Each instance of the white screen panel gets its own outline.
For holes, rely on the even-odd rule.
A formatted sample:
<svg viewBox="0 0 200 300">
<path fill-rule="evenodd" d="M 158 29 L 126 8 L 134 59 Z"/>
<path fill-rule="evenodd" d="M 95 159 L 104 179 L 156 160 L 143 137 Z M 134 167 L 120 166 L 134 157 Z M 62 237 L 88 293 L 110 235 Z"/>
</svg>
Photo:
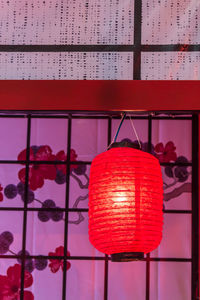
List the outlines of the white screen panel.
<svg viewBox="0 0 200 300">
<path fill-rule="evenodd" d="M 134 23 L 133 10 L 134 6 L 132 0 L 114 0 L 110 1 L 104 0 L 99 1 L 87 0 L 44 0 L 25 0 L 21 1 L 17 0 L 0 0 L 0 44 L 129 44 L 133 43 L 133 21 Z"/>
<path fill-rule="evenodd" d="M 108 300 L 131 300 L 135 299 L 140 300 L 145 300 L 145 278 L 146 266 L 145 262 L 139 261 L 132 262 L 110 262 L 108 268 L 109 271 L 108 276 L 108 281 L 109 285 L 108 290 Z"/>
<path fill-rule="evenodd" d="M 150 271 L 150 300 L 172 300 L 170 299 L 177 300 L 187 300 L 191 299 L 191 263 L 185 262 L 151 262 Z"/>
<path fill-rule="evenodd" d="M 196 44 L 200 43 L 200 28 L 199 24 L 200 14 L 200 2 L 197 0 L 142 0 L 142 44 Z"/>
<path fill-rule="evenodd" d="M 142 53 L 141 74 L 141 79 L 144 80 L 200 80 L 200 53 L 196 52 L 149 52 L 147 53 Z"/>
<path fill-rule="evenodd" d="M 0 55 L 0 62 L 1 68 L 0 75 L 0 79 L 33 79 L 37 80 L 44 79 L 67 79 L 71 80 L 84 79 L 107 79 L 105 80 L 114 79 L 120 79 L 125 80 L 132 79 L 133 69 L 133 53 L 108 53 L 110 52 L 102 53 L 95 52 L 89 53 L 66 52 L 48 53 L 47 52 L 41 53 L 30 52 L 28 53 L 22 53 L 16 52 L 10 53 L 2 52 Z"/>
</svg>

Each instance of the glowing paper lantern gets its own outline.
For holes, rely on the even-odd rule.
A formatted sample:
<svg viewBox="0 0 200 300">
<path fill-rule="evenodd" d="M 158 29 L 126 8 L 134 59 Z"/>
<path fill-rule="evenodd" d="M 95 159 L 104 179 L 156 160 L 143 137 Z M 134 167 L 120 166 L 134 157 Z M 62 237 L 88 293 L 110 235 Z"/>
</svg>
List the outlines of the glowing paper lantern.
<svg viewBox="0 0 200 300">
<path fill-rule="evenodd" d="M 102 153 L 94 158 L 91 167 L 89 185 L 89 237 L 90 241 L 95 248 L 104 253 L 111 254 L 112 261 L 125 261 L 144 258 L 144 254 L 154 250 L 160 243 L 162 236 L 163 214 L 163 185 L 160 165 L 157 159 L 152 155 L 143 151 L 127 147 L 117 147 Z"/>
</svg>

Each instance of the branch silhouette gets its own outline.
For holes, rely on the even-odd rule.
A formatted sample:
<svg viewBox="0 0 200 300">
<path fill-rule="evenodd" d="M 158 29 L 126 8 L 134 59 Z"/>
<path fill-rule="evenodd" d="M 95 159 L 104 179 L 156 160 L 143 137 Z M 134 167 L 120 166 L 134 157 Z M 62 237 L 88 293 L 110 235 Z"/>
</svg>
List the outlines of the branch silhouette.
<svg viewBox="0 0 200 300">
<path fill-rule="evenodd" d="M 173 198 L 175 198 L 179 196 L 183 193 L 190 193 L 192 191 L 192 187 L 191 183 L 185 183 L 180 186 L 176 188 L 172 191 L 167 193 L 164 193 L 164 201 L 166 201 L 166 202 Z"/>
</svg>

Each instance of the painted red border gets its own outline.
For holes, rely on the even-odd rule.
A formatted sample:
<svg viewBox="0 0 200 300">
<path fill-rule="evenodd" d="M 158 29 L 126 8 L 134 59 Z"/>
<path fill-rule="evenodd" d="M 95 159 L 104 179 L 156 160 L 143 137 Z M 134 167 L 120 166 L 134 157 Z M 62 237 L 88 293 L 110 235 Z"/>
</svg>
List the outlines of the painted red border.
<svg viewBox="0 0 200 300">
<path fill-rule="evenodd" d="M 75 80 L 59 80 L 55 81 L 49 80 L 33 80 L 29 81 L 15 80 L 0 80 L 0 110 L 73 110 L 104 111 L 143 110 L 141 111 L 172 110 L 200 110 L 200 81 L 133 81 L 135 80 L 125 81 L 119 80 L 113 81 L 95 80 L 91 81 Z"/>
</svg>

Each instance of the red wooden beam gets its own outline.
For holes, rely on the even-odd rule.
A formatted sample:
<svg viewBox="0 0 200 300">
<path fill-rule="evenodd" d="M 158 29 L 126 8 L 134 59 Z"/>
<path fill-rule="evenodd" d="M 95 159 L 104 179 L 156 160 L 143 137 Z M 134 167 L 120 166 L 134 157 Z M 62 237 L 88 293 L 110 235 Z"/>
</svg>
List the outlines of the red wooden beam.
<svg viewBox="0 0 200 300">
<path fill-rule="evenodd" d="M 15 80 L 0 80 L 0 110 L 80 110 L 119 111 L 140 110 L 140 111 L 163 110 L 200 110 L 200 81 L 125 81 L 119 80 L 115 81 L 93 80 L 90 81 L 66 80 L 53 81 L 49 80 L 33 80 L 29 81 Z"/>
</svg>

